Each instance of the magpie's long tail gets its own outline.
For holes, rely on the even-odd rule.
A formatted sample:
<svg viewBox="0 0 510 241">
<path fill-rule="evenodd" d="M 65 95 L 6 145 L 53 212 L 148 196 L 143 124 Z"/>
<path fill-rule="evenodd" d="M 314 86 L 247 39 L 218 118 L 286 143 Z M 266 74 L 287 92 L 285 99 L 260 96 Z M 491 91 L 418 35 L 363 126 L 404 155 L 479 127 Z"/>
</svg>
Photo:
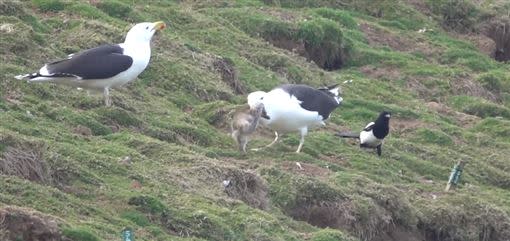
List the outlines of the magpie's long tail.
<svg viewBox="0 0 510 241">
<path fill-rule="evenodd" d="M 359 132 L 339 132 L 334 135 L 337 136 L 344 138 L 359 138 L 360 135 Z"/>
</svg>

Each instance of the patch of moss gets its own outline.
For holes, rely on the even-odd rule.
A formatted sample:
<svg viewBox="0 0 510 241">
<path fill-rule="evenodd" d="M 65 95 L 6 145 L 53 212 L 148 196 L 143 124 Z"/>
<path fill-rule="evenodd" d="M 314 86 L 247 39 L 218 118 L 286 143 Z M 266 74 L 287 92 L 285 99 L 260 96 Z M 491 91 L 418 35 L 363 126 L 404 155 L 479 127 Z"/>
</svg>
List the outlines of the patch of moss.
<svg viewBox="0 0 510 241">
<path fill-rule="evenodd" d="M 72 240 L 79 241 L 99 241 L 100 239 L 95 236 L 95 235 L 91 233 L 91 231 L 85 228 L 64 228 L 62 232 L 64 236 Z"/>
<path fill-rule="evenodd" d="M 478 123 L 475 127 L 474 125 L 473 130 L 479 132 L 487 134 L 489 133 L 496 136 L 510 140 L 510 121 L 504 119 L 496 118 L 487 118 Z"/>
<path fill-rule="evenodd" d="M 358 26 L 356 20 L 352 17 L 350 13 L 346 11 L 333 9 L 329 8 L 320 8 L 314 11 L 321 16 L 325 18 L 327 18 L 336 21 L 344 27 L 350 29 L 358 29 Z"/>
<path fill-rule="evenodd" d="M 132 113 L 123 109 L 115 107 L 102 107 L 95 110 L 99 117 L 99 120 L 103 123 L 112 125 L 131 126 L 138 127 L 142 125 L 142 121 L 140 120 Z"/>
<path fill-rule="evenodd" d="M 299 28 L 297 36 L 304 41 L 309 58 L 316 62 L 320 66 L 325 69 L 330 70 L 338 69 L 347 64 L 353 47 L 349 40 L 343 37 L 343 34 L 341 29 L 337 23 L 331 20 L 322 18 L 317 18 L 299 24 Z"/>
<path fill-rule="evenodd" d="M 119 1 L 113 0 L 108 0 L 104 1 L 102 1 L 96 6 L 104 12 L 112 17 L 117 18 L 125 19 L 129 17 L 132 13 L 132 9 L 129 5 Z"/>
<path fill-rule="evenodd" d="M 158 199 L 150 196 L 134 196 L 136 197 L 131 197 L 128 202 L 129 205 L 137 206 L 142 212 L 145 212 L 153 214 L 160 214 L 164 213 L 168 211 L 167 207 Z"/>
<path fill-rule="evenodd" d="M 477 77 L 477 81 L 479 81 L 485 89 L 486 89 L 493 92 L 500 93 L 508 90 L 510 86 L 510 77 L 508 76 L 503 72 L 498 70 L 499 71 L 490 71 L 486 73 L 481 74 Z"/>
<path fill-rule="evenodd" d="M 428 143 L 445 146 L 445 145 L 448 146 L 453 144 L 453 140 L 448 135 L 441 131 L 437 130 L 420 128 L 416 132 L 416 140 L 421 142 Z"/>
<path fill-rule="evenodd" d="M 40 10 L 44 12 L 58 12 L 64 10 L 66 6 L 66 3 L 60 0 L 32 0 L 32 4 L 33 4 Z"/>
<path fill-rule="evenodd" d="M 317 232 L 313 233 L 311 240 L 312 241 L 349 241 L 353 240 L 341 232 L 337 230 L 329 229 L 324 229 Z"/>
<path fill-rule="evenodd" d="M 150 225 L 150 222 L 145 215 L 136 211 L 125 211 L 119 216 L 123 218 L 131 221 L 137 225 L 141 227 L 145 227 Z"/>
<path fill-rule="evenodd" d="M 503 117 L 510 118 L 510 109 L 507 108 L 488 101 L 484 99 L 479 98 L 470 96 L 452 96 L 449 101 L 454 108 L 465 113 L 478 116 L 483 118 L 488 117 L 499 117 L 497 116 Z"/>
</svg>

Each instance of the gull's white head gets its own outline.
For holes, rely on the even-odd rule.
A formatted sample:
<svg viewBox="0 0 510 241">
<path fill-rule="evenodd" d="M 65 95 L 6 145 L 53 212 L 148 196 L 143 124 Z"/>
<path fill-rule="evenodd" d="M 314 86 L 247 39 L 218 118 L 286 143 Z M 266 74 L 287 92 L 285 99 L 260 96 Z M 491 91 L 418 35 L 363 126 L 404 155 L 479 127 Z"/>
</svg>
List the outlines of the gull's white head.
<svg viewBox="0 0 510 241">
<path fill-rule="evenodd" d="M 151 23 L 147 22 L 139 23 L 132 27 L 128 32 L 126 36 L 125 43 L 149 43 L 156 31 L 165 29 L 166 28 L 166 24 L 162 21 L 158 21 L 158 22 Z"/>
<path fill-rule="evenodd" d="M 263 101 L 263 100 L 266 94 L 266 92 L 260 91 L 256 91 L 251 93 L 247 96 L 247 101 L 249 106 L 253 109 L 257 107 L 256 106 L 264 102 Z"/>
</svg>

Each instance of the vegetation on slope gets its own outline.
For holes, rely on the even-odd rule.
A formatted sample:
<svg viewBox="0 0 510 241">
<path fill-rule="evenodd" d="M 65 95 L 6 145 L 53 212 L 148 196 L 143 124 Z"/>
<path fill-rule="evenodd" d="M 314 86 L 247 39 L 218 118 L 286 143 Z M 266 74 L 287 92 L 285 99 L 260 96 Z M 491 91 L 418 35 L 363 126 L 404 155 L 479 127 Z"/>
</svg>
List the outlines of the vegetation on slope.
<svg viewBox="0 0 510 241">
<path fill-rule="evenodd" d="M 510 240 L 510 173 L 509 154 L 510 78 L 507 64 L 493 60 L 482 48 L 483 29 L 477 23 L 491 23 L 502 5 L 497 0 L 477 5 L 466 0 L 444 1 L 354 1 L 284 1 L 249 0 L 167 1 L 107 0 L 102 1 L 44 0 L 20 1 L 0 1 L 0 220 L 51 220 L 48 232 L 75 240 L 117 240 L 123 227 L 133 227 L 137 240 L 490 240 Z M 346 82 L 342 84 L 344 104 L 334 112 L 326 128 L 314 131 L 307 137 L 302 154 L 292 153 L 299 140 L 295 134 L 286 135 L 282 142 L 265 151 L 239 154 L 228 133 L 228 116 L 236 106 L 245 103 L 245 93 L 257 90 L 268 90 L 282 83 L 302 83 L 315 86 Z M 104 108 L 101 98 L 75 89 L 48 84 L 29 84 L 15 80 L 13 76 L 36 69 L 43 63 L 83 49 L 109 42 L 122 42 L 125 33 L 134 22 L 164 20 L 170 27 L 154 38 L 151 63 L 137 80 L 121 90 L 112 91 L 114 107 Z M 380 158 L 371 151 L 360 150 L 356 144 L 332 136 L 338 130 L 359 130 L 382 110 L 393 112 L 392 129 Z M 453 192 L 442 192 L 450 168 L 459 160 L 468 161 L 461 186 Z M 249 145 L 262 146 L 271 140 L 271 133 L 261 131 Z M 0 238 L 17 240 L 24 231 L 0 230 Z M 7 218 L 21 212 L 26 219 Z M 223 180 L 231 180 L 232 186 L 223 188 Z M 468 7 L 456 9 L 454 3 Z M 304 170 L 298 168 L 294 162 L 300 162 Z"/>
</svg>

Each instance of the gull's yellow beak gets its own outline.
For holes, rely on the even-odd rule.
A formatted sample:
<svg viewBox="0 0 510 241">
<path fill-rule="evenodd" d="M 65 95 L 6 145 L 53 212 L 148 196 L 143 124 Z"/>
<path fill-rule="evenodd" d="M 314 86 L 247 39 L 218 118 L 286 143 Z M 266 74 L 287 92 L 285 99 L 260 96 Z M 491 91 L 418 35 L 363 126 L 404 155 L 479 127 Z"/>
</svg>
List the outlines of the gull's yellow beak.
<svg viewBox="0 0 510 241">
<path fill-rule="evenodd" d="M 166 24 L 162 21 L 160 21 L 152 23 L 154 24 L 153 30 L 162 30 L 166 28 Z"/>
</svg>

